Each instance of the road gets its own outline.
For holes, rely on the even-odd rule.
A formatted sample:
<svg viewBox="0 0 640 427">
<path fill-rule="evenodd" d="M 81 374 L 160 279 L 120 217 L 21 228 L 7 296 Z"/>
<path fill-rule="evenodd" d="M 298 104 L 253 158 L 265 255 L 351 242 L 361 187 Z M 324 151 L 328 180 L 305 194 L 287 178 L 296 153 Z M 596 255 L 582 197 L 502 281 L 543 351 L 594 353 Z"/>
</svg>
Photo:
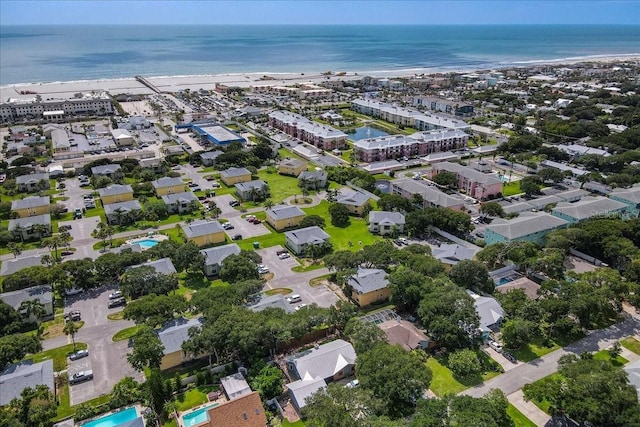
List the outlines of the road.
<svg viewBox="0 0 640 427">
<path fill-rule="evenodd" d="M 482 397 L 492 389 L 501 389 L 507 396 L 519 390 L 525 385 L 547 376 L 557 371 L 559 358 L 567 354 L 574 354 L 578 355 L 585 351 L 594 352 L 607 348 L 620 339 L 640 333 L 640 318 L 635 316 L 622 322 L 605 329 L 594 331 L 584 338 L 568 346 L 550 353 L 542 357 L 520 365 L 510 370 L 506 373 L 493 378 L 479 386 L 465 390 L 459 394 L 475 397 Z"/>
</svg>

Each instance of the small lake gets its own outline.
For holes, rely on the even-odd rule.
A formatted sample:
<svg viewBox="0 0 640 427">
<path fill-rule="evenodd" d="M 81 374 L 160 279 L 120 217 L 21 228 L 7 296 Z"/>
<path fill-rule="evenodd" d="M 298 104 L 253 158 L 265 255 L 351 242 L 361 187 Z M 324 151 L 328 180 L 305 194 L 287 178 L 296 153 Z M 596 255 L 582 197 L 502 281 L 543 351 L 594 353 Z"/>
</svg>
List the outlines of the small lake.
<svg viewBox="0 0 640 427">
<path fill-rule="evenodd" d="M 357 128 L 355 133 L 348 134 L 349 139 L 356 141 L 364 139 L 390 135 L 385 132 L 374 127 L 368 126 L 362 126 L 364 127 Z"/>
</svg>

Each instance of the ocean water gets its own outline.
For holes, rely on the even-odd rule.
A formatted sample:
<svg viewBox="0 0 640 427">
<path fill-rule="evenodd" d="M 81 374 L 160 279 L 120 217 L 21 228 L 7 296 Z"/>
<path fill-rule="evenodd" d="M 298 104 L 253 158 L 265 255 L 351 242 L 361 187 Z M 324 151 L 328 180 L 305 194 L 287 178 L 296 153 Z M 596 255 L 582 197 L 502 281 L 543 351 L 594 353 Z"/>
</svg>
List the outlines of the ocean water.
<svg viewBox="0 0 640 427">
<path fill-rule="evenodd" d="M 640 54 L 640 26 L 525 26 L 484 26 L 4 26 L 0 27 L 0 85 L 21 83 L 131 77 L 136 75 L 153 76 L 235 73 L 352 71 L 356 72 L 421 69 L 432 70 L 456 70 L 492 67 L 569 58 L 614 55 Z"/>
</svg>

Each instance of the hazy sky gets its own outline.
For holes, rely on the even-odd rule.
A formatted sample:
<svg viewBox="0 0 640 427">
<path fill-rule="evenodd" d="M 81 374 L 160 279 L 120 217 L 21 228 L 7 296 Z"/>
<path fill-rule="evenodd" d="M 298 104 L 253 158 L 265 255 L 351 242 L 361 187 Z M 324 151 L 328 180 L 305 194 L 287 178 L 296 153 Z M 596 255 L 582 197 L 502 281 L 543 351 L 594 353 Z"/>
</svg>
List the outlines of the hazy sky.
<svg viewBox="0 0 640 427">
<path fill-rule="evenodd" d="M 1 0 L 0 5 L 0 25 L 38 24 L 213 24 L 384 24 L 640 24 L 640 0 L 581 1 L 577 0 L 515 0 L 503 1 L 481 0 L 435 1 L 431 0 L 397 1 L 368 0 L 364 1 L 271 1 L 267 0 L 203 1 L 127 1 L 123 0 L 91 1 Z"/>
</svg>

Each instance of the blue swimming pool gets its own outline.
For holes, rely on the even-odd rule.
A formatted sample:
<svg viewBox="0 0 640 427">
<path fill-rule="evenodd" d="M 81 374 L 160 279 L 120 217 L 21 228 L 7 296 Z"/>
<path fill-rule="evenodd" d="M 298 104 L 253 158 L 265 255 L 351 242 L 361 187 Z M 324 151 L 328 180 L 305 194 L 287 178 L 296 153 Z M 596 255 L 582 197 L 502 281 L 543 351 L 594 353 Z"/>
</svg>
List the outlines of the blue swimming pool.
<svg viewBox="0 0 640 427">
<path fill-rule="evenodd" d="M 141 240 L 134 242 L 138 244 L 144 249 L 148 249 L 152 247 L 153 247 L 159 243 L 157 240 L 151 239 L 144 239 L 142 240 Z"/>
<path fill-rule="evenodd" d="M 129 408 L 109 415 L 86 423 L 81 426 L 83 427 L 116 427 L 126 422 L 134 420 L 138 417 L 137 411 L 135 407 Z"/>
<path fill-rule="evenodd" d="M 208 406 L 189 413 L 182 416 L 184 427 L 191 427 L 206 421 L 208 421 L 208 415 L 207 413 L 208 409 L 218 406 L 218 402 Z"/>
</svg>

